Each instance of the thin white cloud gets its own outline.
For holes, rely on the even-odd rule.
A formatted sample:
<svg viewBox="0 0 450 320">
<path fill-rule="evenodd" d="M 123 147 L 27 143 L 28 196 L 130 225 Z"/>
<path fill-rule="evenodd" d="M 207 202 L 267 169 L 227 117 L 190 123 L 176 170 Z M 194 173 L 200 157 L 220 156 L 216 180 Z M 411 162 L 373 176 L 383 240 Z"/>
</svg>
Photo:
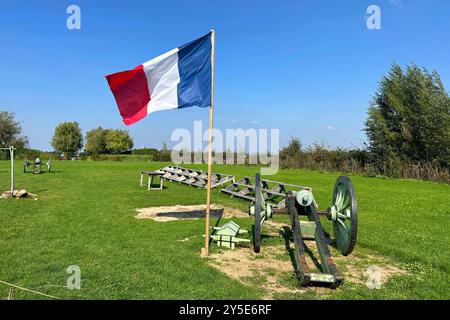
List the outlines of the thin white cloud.
<svg viewBox="0 0 450 320">
<path fill-rule="evenodd" d="M 397 7 L 402 7 L 403 3 L 402 5 L 402 0 L 389 0 L 389 2 L 393 5 Z"/>
<path fill-rule="evenodd" d="M 258 124 L 261 122 L 256 120 L 251 120 L 251 123 L 254 124 Z"/>
<path fill-rule="evenodd" d="M 328 125 L 324 127 L 327 128 L 325 129 L 332 131 L 336 129 L 334 126 Z"/>
</svg>

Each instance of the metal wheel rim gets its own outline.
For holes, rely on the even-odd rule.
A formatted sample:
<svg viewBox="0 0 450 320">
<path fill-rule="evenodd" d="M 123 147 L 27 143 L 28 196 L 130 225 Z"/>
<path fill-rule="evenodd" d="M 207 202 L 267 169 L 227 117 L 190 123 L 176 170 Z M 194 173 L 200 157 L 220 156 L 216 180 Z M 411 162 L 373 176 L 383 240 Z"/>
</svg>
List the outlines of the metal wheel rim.
<svg viewBox="0 0 450 320">
<path fill-rule="evenodd" d="M 261 238 L 261 203 L 260 180 L 260 176 L 258 173 L 255 178 L 255 216 L 253 234 L 253 242 L 254 250 L 255 254 L 260 252 Z"/>
<path fill-rule="evenodd" d="M 335 220 L 333 220 L 333 228 L 336 246 L 337 248 L 344 256 L 350 254 L 353 250 L 356 243 L 357 233 L 357 217 L 358 213 L 357 211 L 356 194 L 351 180 L 347 176 L 342 176 L 337 179 L 334 187 L 332 204 L 335 206 L 337 213 Z"/>
</svg>

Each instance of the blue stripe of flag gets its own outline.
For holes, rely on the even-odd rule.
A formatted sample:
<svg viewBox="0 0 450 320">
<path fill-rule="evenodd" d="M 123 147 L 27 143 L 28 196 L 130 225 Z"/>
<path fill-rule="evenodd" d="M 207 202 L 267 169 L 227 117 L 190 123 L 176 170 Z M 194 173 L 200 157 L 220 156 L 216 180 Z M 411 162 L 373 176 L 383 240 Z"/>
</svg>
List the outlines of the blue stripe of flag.
<svg viewBox="0 0 450 320">
<path fill-rule="evenodd" d="M 180 78 L 180 82 L 178 85 L 178 108 L 183 108 L 195 106 L 205 108 L 211 106 L 211 52 L 212 48 L 211 39 L 211 32 L 206 35 L 183 46 L 179 47 L 178 58 L 178 66 Z"/>
</svg>

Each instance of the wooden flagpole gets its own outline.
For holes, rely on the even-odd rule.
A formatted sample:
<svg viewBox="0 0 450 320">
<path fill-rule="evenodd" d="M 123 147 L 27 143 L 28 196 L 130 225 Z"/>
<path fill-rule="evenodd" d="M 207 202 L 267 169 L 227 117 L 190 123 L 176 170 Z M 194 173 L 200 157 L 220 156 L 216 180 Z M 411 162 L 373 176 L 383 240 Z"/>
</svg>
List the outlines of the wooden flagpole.
<svg viewBox="0 0 450 320">
<path fill-rule="evenodd" d="M 211 66 L 212 70 L 211 75 L 211 102 L 209 116 L 209 136 L 208 159 L 208 171 L 207 192 L 206 215 L 205 246 L 202 251 L 202 255 L 206 257 L 209 253 L 209 249 L 210 217 L 211 193 L 211 185 L 212 163 L 212 143 L 213 121 L 214 97 L 214 77 L 215 55 L 215 31 L 211 29 L 211 43 L 212 47 L 211 54 Z"/>
<path fill-rule="evenodd" d="M 11 197 L 15 196 L 14 195 L 15 184 L 14 181 L 14 147 L 10 146 L 10 150 L 11 172 Z"/>
</svg>

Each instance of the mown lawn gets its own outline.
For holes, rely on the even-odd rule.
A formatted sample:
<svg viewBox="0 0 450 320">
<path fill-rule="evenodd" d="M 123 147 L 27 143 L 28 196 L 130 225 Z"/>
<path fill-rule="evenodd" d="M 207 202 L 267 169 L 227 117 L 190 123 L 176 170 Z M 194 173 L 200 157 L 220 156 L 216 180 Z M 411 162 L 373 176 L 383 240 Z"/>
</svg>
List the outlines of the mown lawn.
<svg viewBox="0 0 450 320">
<path fill-rule="evenodd" d="M 17 162 L 16 185 L 39 195 L 38 200 L 0 200 L 0 279 L 65 299 L 260 299 L 264 294 L 261 289 L 233 280 L 210 266 L 198 253 L 203 243 L 204 224 L 202 220 L 159 223 L 152 220 L 139 220 L 134 218 L 136 208 L 165 205 L 205 203 L 206 191 L 168 182 L 164 191 L 149 192 L 139 186 L 139 170 L 163 168 L 163 163 L 116 161 L 79 161 L 63 162 L 57 161 L 54 165 L 54 172 L 37 175 L 21 173 L 21 164 Z M 450 186 L 436 183 L 351 176 L 357 192 L 360 217 L 357 249 L 370 250 L 395 261 L 408 271 L 407 275 L 394 277 L 379 290 L 370 290 L 365 286 L 347 282 L 338 290 L 327 292 L 326 298 L 349 299 L 425 299 L 450 298 L 450 234 Z M 313 172 L 304 170 L 283 170 L 271 179 L 313 187 L 315 197 L 322 210 L 330 204 L 333 186 L 338 174 Z M 66 268 L 70 265 L 80 265 L 82 276 L 82 290 L 67 290 L 66 285 L 67 275 Z M 237 176 L 254 175 L 256 168 L 241 166 L 215 166 L 214 171 L 230 173 Z M 231 199 L 214 189 L 212 198 L 213 202 L 244 209 L 249 205 L 244 201 Z M 8 162 L 0 161 L 0 190 L 7 190 L 9 181 Z M 317 294 L 308 293 L 301 295 L 284 295 L 279 297 L 290 299 L 323 298 Z M 35 299 L 40 297 L 15 290 L 15 299 Z M 0 283 L 0 299 L 7 298 L 8 288 Z M 238 219 L 239 224 L 251 226 L 251 219 Z M 187 237 L 192 240 L 184 242 L 178 241 Z"/>
</svg>

